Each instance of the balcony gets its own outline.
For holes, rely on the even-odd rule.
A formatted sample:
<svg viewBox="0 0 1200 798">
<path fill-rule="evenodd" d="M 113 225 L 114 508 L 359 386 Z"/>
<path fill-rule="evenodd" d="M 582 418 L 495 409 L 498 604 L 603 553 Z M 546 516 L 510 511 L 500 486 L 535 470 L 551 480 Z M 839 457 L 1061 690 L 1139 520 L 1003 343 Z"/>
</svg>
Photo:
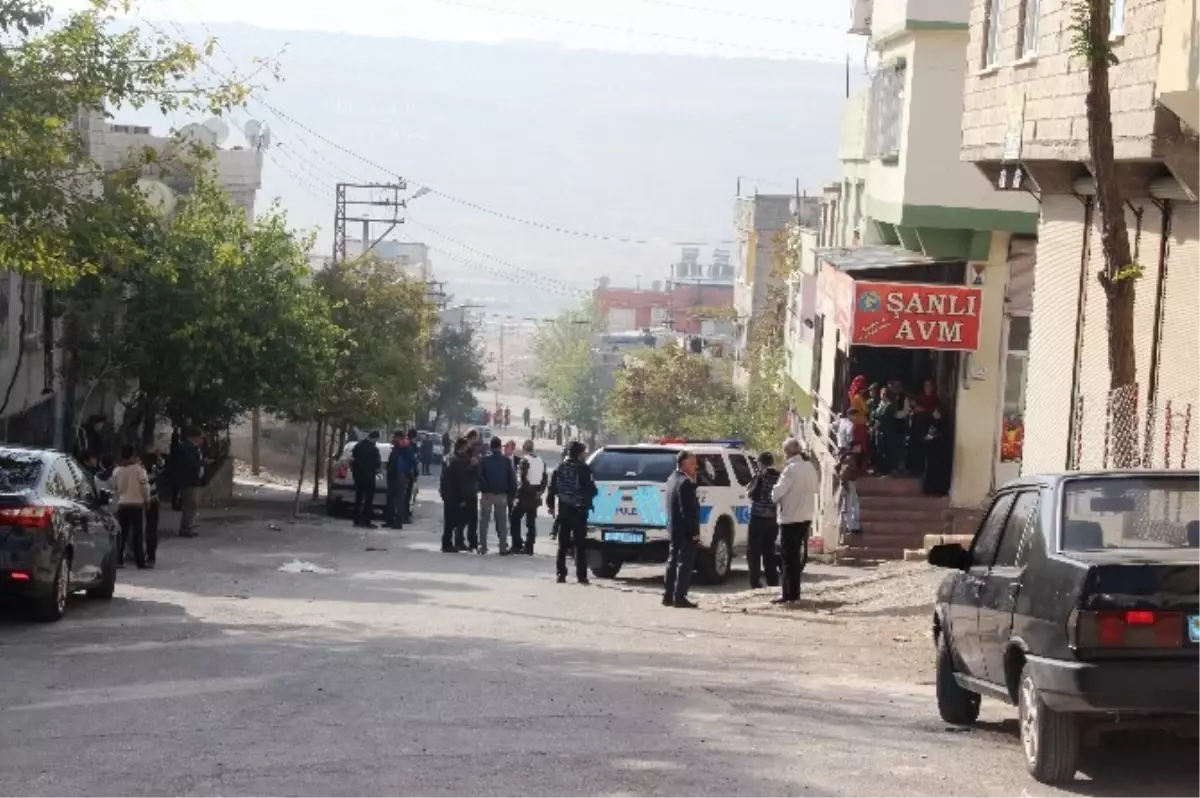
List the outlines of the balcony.
<svg viewBox="0 0 1200 798">
<path fill-rule="evenodd" d="M 963 30 L 967 28 L 970 3 L 965 0 L 873 0 L 870 23 L 872 44 L 877 47 L 883 42 L 909 30 Z"/>
<path fill-rule="evenodd" d="M 1171 111 L 1193 130 L 1200 130 L 1200 96 L 1197 85 L 1197 74 L 1200 69 L 1200 40 L 1196 15 L 1197 9 L 1197 0 L 1167 0 L 1162 30 L 1162 40 L 1158 70 L 1157 93 L 1159 102 Z"/>
</svg>

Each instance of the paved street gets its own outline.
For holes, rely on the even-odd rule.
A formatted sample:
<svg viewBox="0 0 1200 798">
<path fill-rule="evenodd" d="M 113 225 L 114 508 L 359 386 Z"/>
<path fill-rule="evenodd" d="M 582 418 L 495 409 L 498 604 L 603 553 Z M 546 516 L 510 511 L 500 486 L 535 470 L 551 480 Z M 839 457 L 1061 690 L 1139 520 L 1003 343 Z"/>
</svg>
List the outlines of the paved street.
<svg viewBox="0 0 1200 798">
<path fill-rule="evenodd" d="M 729 601 L 744 580 L 698 597 L 707 607 L 695 613 L 659 606 L 655 569 L 631 569 L 617 581 L 590 587 L 555 585 L 547 538 L 532 559 L 437 553 L 438 510 L 427 490 L 415 525 L 402 532 L 354 530 L 348 522 L 312 516 L 293 524 L 287 492 L 247 487 L 231 507 L 206 513 L 200 540 L 167 539 L 155 571 L 125 570 L 111 604 L 78 598 L 58 625 L 39 626 L 11 617 L 0 621 L 0 768 L 3 794 L 502 794 L 570 795 L 575 794 L 1054 794 L 1024 776 L 1012 711 L 986 703 L 982 723 L 971 732 L 951 731 L 935 716 L 922 609 L 848 617 L 813 603 L 791 614 L 743 612 Z M 1101 766 L 1121 756 L 1096 756 L 1074 791 L 1083 794 L 1197 794 L 1195 746 L 1129 748 L 1123 742 L 1117 753 L 1139 758 L 1137 770 Z M 812 567 L 814 586 L 848 578 L 847 569 Z M 283 573 L 277 569 L 296 560 L 331 569 L 330 573 Z"/>
</svg>

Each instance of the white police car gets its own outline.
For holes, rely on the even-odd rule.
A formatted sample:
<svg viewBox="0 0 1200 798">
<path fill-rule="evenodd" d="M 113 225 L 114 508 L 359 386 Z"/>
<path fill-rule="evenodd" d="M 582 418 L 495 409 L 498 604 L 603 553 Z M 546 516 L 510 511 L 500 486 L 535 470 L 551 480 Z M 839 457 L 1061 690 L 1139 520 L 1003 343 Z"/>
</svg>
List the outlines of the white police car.
<svg viewBox="0 0 1200 798">
<path fill-rule="evenodd" d="M 734 555 L 743 555 L 747 546 L 750 511 L 747 489 L 757 467 L 740 442 L 668 439 L 652 444 L 602 446 L 588 461 L 599 488 L 588 521 L 587 547 L 590 570 L 599 578 L 613 578 L 625 562 L 665 563 L 670 549 L 665 498 L 666 482 L 675 469 L 678 452 L 685 448 L 697 456 L 697 481 L 701 512 L 700 550 L 697 559 L 697 574 L 708 583 L 721 583 L 728 577 Z"/>
</svg>

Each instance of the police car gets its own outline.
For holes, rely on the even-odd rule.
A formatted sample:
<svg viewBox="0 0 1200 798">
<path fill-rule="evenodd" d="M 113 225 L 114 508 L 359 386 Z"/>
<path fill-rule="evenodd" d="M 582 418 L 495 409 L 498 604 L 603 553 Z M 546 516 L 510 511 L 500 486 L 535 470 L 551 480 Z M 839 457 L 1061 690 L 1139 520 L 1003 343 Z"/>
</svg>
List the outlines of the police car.
<svg viewBox="0 0 1200 798">
<path fill-rule="evenodd" d="M 625 563 L 666 563 L 669 551 L 669 536 L 667 531 L 666 482 L 675 469 L 678 452 L 685 448 L 696 456 L 701 529 L 696 569 L 701 579 L 712 584 L 723 582 L 730 573 L 732 557 L 745 554 L 751 510 L 747 490 L 756 468 L 753 458 L 747 455 L 741 442 L 725 441 L 666 439 L 650 444 L 601 446 L 588 461 L 598 489 L 588 521 L 587 549 L 591 573 L 600 578 L 614 578 Z"/>
</svg>

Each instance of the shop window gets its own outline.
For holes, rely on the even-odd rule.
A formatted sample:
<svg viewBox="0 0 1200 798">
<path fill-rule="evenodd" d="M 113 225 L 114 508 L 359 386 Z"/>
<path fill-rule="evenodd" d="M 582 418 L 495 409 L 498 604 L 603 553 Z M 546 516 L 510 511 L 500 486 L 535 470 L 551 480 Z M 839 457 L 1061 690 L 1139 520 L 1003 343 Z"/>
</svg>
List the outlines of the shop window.
<svg viewBox="0 0 1200 798">
<path fill-rule="evenodd" d="M 1022 459 L 1024 428 L 1024 409 L 1028 368 L 1028 347 L 1030 332 L 1030 318 L 1021 316 L 1014 316 L 1009 318 L 1009 325 L 1005 369 L 1000 456 L 1001 462 L 1019 463 Z"/>
</svg>

